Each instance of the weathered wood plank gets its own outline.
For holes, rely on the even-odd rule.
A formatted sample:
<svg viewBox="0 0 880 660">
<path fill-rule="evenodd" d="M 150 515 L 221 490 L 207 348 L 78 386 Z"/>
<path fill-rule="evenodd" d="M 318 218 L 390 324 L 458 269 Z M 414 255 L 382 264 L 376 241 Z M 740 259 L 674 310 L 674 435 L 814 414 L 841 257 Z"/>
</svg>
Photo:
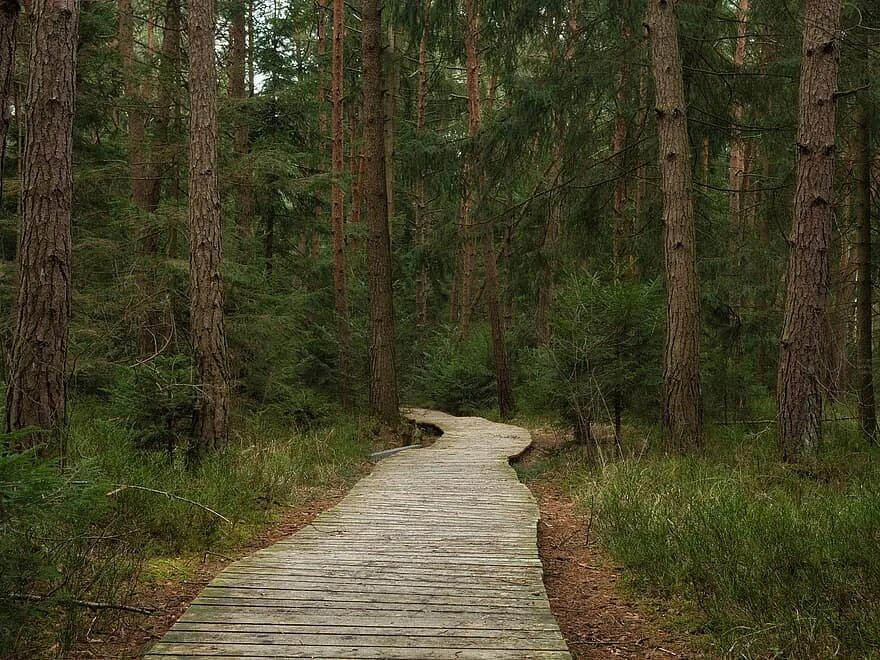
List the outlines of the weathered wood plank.
<svg viewBox="0 0 880 660">
<path fill-rule="evenodd" d="M 390 455 L 339 504 L 296 535 L 232 565 L 208 586 L 167 635 L 149 651 L 148 658 L 387 658 L 393 660 L 570 658 L 546 598 L 536 540 L 538 512 L 533 498 L 508 465 L 508 457 L 519 453 L 531 442 L 527 431 L 474 418 L 455 418 L 425 411 L 410 411 L 414 420 L 443 428 L 446 433 L 431 447 Z"/>
</svg>

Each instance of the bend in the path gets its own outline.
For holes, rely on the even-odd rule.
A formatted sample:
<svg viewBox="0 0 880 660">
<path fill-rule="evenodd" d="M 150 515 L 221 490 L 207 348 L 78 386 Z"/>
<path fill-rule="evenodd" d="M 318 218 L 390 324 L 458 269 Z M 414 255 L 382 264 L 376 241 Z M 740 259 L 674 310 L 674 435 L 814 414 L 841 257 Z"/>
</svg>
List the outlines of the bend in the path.
<svg viewBox="0 0 880 660">
<path fill-rule="evenodd" d="M 416 421 L 437 426 L 445 432 L 431 448 L 407 451 L 382 461 L 342 502 L 292 537 L 233 565 L 213 581 L 148 657 L 158 660 L 173 657 L 472 659 L 555 659 L 571 658 L 548 605 L 536 541 L 538 508 L 529 490 L 519 482 L 507 459 L 524 451 L 532 440 L 526 430 L 477 418 L 458 418 L 432 411 L 410 410 L 406 414 Z"/>
</svg>

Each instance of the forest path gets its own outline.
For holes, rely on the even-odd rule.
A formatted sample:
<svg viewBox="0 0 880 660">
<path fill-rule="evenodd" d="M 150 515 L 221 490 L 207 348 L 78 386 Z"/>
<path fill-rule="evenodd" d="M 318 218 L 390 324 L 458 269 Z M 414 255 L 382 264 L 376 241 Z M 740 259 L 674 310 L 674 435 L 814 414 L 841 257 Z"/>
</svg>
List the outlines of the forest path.
<svg viewBox="0 0 880 660">
<path fill-rule="evenodd" d="M 529 490 L 519 482 L 507 459 L 527 449 L 531 440 L 527 430 L 476 418 L 458 418 L 432 411 L 408 410 L 409 419 L 439 427 L 445 434 L 430 448 L 405 451 L 381 462 L 342 502 L 292 537 L 231 566 L 212 582 L 162 640 L 149 651 L 147 658 L 166 660 L 170 657 L 459 659 L 567 659 L 571 657 L 547 602 L 537 544 L 538 508 Z"/>
</svg>

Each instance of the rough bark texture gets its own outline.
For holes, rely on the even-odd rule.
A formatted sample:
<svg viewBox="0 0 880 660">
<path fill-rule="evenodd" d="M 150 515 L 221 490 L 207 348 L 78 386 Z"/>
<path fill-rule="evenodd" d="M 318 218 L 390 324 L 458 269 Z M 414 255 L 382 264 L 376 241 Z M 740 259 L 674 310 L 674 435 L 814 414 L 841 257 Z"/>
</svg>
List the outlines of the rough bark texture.
<svg viewBox="0 0 880 660">
<path fill-rule="evenodd" d="M 833 220 L 833 173 L 835 156 L 836 96 L 839 65 L 839 29 L 841 0 L 805 0 L 803 49 L 799 98 L 799 125 L 797 137 L 796 185 L 783 336 L 781 342 L 777 393 L 779 422 L 778 437 L 783 458 L 794 463 L 815 454 L 821 437 L 822 397 L 822 338 L 829 282 L 829 251 Z"/>
<path fill-rule="evenodd" d="M 422 261 L 419 267 L 416 279 L 416 320 L 418 328 L 422 330 L 428 325 L 428 302 L 429 280 L 427 266 L 424 259 L 424 251 L 429 241 L 430 230 L 427 213 L 427 180 L 425 163 L 420 163 L 415 192 L 415 219 L 416 245 Z M 417 91 L 416 114 L 416 133 L 421 134 L 425 127 L 427 104 L 427 63 L 429 32 L 430 0 L 423 0 L 422 9 L 423 27 L 419 47 Z"/>
<path fill-rule="evenodd" d="M 132 199 L 137 206 L 145 211 L 152 212 L 158 208 L 160 188 L 157 168 L 151 160 L 147 143 L 147 125 L 148 121 L 147 106 L 143 90 L 142 74 L 138 71 L 134 48 L 134 14 L 132 0 L 118 0 L 118 40 L 120 57 L 122 61 L 128 123 L 130 174 Z M 152 246 L 150 241 L 146 241 L 148 248 Z"/>
<path fill-rule="evenodd" d="M 331 91 L 332 103 L 331 123 L 332 127 L 332 168 L 333 182 L 331 194 L 331 232 L 333 259 L 334 301 L 337 317 L 337 335 L 339 346 L 339 360 L 340 382 L 347 397 L 352 391 L 351 356 L 351 338 L 347 292 L 346 273 L 344 194 L 342 182 L 345 173 L 344 150 L 343 80 L 344 72 L 344 21 L 345 9 L 344 0 L 333 0 L 332 71 Z"/>
<path fill-rule="evenodd" d="M 199 403 L 195 421 L 193 455 L 196 459 L 207 452 L 222 448 L 227 442 L 229 397 L 227 346 L 225 334 L 220 200 L 217 177 L 217 87 L 214 32 L 215 13 L 213 0 L 191 0 L 189 7 L 188 27 L 190 68 L 189 75 L 190 101 L 189 190 L 190 288 L 191 339 L 196 359 L 199 382 Z"/>
<path fill-rule="evenodd" d="M 871 168 L 872 160 L 869 115 L 862 102 L 857 114 L 858 150 L 856 157 L 856 174 L 858 217 L 858 287 L 857 320 L 858 333 L 857 350 L 857 361 L 859 412 L 862 429 L 868 439 L 876 440 L 877 428 L 873 374 L 873 305 Z"/>
<path fill-rule="evenodd" d="M 370 374 L 371 412 L 385 424 L 396 426 L 399 417 L 396 366 L 395 326 L 393 302 L 391 250 L 387 208 L 382 57 L 381 46 L 382 16 L 382 0 L 362 0 L 363 55 L 363 85 L 365 160 L 364 196 L 368 227 L 367 255 L 368 261 L 368 282 L 370 294 Z"/>
<path fill-rule="evenodd" d="M 664 203 L 663 207 L 667 304 L 667 330 L 664 363 L 665 404 L 664 419 L 673 446 L 683 448 L 700 444 L 702 420 L 700 374 L 699 370 L 700 308 L 696 255 L 695 214 L 692 192 L 692 151 L 689 141 L 685 97 L 674 0 L 649 0 L 647 13 L 655 85 L 659 159 Z"/>
<path fill-rule="evenodd" d="M 0 196 L 2 196 L 2 182 L 5 172 L 5 158 L 8 132 L 11 119 L 12 100 L 14 95 L 14 78 L 17 28 L 20 7 L 17 0 L 0 0 Z"/>
<path fill-rule="evenodd" d="M 17 295 L 11 364 L 7 395 L 7 432 L 33 427 L 60 432 L 65 420 L 68 331 L 71 308 L 71 214 L 73 190 L 72 159 L 72 131 L 74 112 L 78 26 L 78 6 L 75 0 L 32 0 L 28 7 L 31 35 L 25 121 L 28 128 L 24 142 Z M 58 453 L 61 449 L 59 442 L 47 453 Z M 40 437 L 32 437 L 30 442 L 38 442 Z"/>
<path fill-rule="evenodd" d="M 250 141 L 249 128 L 244 103 L 248 96 L 247 83 L 247 44 L 246 21 L 247 8 L 244 0 L 236 0 L 233 6 L 230 26 L 229 97 L 238 104 L 233 132 L 233 145 L 236 155 L 240 158 L 247 156 L 250 150 Z M 237 185 L 235 191 L 236 215 L 236 224 L 243 233 L 249 234 L 253 228 L 253 195 L 248 183 L 249 175 L 246 167 L 240 167 Z"/>
</svg>

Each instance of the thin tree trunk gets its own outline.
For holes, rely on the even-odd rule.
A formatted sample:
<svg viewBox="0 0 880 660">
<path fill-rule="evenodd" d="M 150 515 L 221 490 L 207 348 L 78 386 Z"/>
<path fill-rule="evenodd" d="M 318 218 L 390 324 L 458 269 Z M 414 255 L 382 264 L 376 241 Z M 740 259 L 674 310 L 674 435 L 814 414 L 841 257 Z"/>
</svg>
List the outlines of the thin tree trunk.
<svg viewBox="0 0 880 660">
<path fill-rule="evenodd" d="M 65 420 L 66 398 L 66 368 L 71 300 L 71 220 L 73 189 L 72 148 L 79 13 L 76 0 L 32 0 L 28 7 L 31 32 L 27 94 L 25 109 L 26 132 L 23 155 L 20 235 L 19 239 L 17 295 L 10 375 L 7 393 L 7 432 L 30 428 L 46 429 L 60 435 Z M 59 440 L 46 454 L 57 454 L 63 451 Z M 24 442 L 31 445 L 42 441 L 35 435 Z"/>
<path fill-rule="evenodd" d="M 383 105 L 383 78 L 381 44 L 382 20 L 382 0 L 362 0 L 364 137 L 366 162 L 364 186 L 364 195 L 368 226 L 368 282 L 370 294 L 370 370 L 371 412 L 386 425 L 396 426 L 399 418 L 396 370 L 396 344 L 393 299 L 391 249 L 387 208 L 384 118 Z"/>
<path fill-rule="evenodd" d="M 344 151 L 343 79 L 344 73 L 344 23 L 345 9 L 344 0 L 333 0 L 332 80 L 331 85 L 332 109 L 332 168 L 333 182 L 331 196 L 331 232 L 333 256 L 334 298 L 338 326 L 339 360 L 340 381 L 346 397 L 350 396 L 352 390 L 351 355 L 351 338 L 347 292 L 345 242 L 344 192 L 342 185 L 345 170 Z"/>
<path fill-rule="evenodd" d="M 0 150 L 0 202 L 3 195 L 3 182 L 5 178 L 5 164 L 8 133 L 11 120 L 11 114 L 10 110 L 13 104 L 15 63 L 18 18 L 20 11 L 20 6 L 18 0 L 0 0 L 0 105 Z"/>
<path fill-rule="evenodd" d="M 416 282 L 416 317 L 418 330 L 423 333 L 428 321 L 428 295 L 429 284 L 428 271 L 424 253 L 428 243 L 430 229 L 428 225 L 427 206 L 427 188 L 426 163 L 420 163 L 416 182 L 415 201 L 415 219 L 416 245 L 420 260 Z M 416 134 L 420 137 L 425 128 L 427 101 L 427 64 L 430 10 L 430 0 L 423 0 L 422 9 L 422 32 L 419 47 L 416 116 Z"/>
<path fill-rule="evenodd" d="M 628 126 L 626 117 L 624 113 L 628 75 L 626 64 L 621 64 L 617 84 L 617 94 L 618 110 L 615 119 L 612 140 L 612 153 L 616 179 L 614 193 L 613 206 L 614 224 L 612 234 L 613 253 L 615 272 L 620 275 L 629 270 L 627 262 L 626 247 L 630 232 L 626 216 L 627 183 L 625 150 L 628 137 Z"/>
<path fill-rule="evenodd" d="M 225 333 L 221 211 L 217 175 L 217 87 L 214 32 L 215 24 L 214 0 L 193 0 L 189 6 L 188 29 L 189 42 L 190 134 L 189 159 L 190 305 L 192 343 L 196 358 L 199 383 L 199 399 L 191 458 L 197 460 L 208 452 L 224 447 L 228 438 L 229 391 L 227 345 Z"/>
<path fill-rule="evenodd" d="M 828 290 L 829 268 L 828 256 L 833 224 L 833 178 L 836 132 L 836 99 L 839 65 L 839 32 L 841 0 L 805 0 L 803 54 L 801 71 L 795 195 L 784 326 L 781 345 L 777 394 L 779 420 L 778 437 L 783 460 L 797 462 L 815 454 L 821 437 L 822 400 L 822 342 Z"/>
<path fill-rule="evenodd" d="M 873 374 L 873 289 L 872 256 L 872 202 L 871 169 L 872 161 L 869 116 L 862 101 L 857 113 L 858 149 L 856 156 L 856 174 L 858 213 L 858 265 L 859 269 L 858 288 L 857 321 L 858 331 L 857 352 L 858 362 L 856 367 L 858 376 L 859 414 L 863 432 L 870 441 L 876 440 L 877 428 Z"/>
<path fill-rule="evenodd" d="M 486 275 L 486 290 L 488 313 L 490 324 L 492 346 L 500 415 L 504 419 L 510 418 L 514 413 L 515 406 L 509 360 L 506 344 L 505 330 L 500 298 L 500 290 L 493 228 L 490 224 L 484 231 L 483 242 L 483 256 Z"/>
<path fill-rule="evenodd" d="M 689 140 L 683 77 L 674 0 L 648 0 L 648 19 L 656 93 L 656 107 L 662 191 L 664 195 L 664 226 L 667 302 L 667 332 L 664 356 L 665 410 L 664 420 L 673 445 L 679 448 L 695 447 L 701 443 L 702 417 L 699 362 L 700 342 L 700 307 L 698 278 L 696 266 L 696 243 L 692 172 L 692 153 Z"/>
<path fill-rule="evenodd" d="M 233 129 L 233 144 L 234 150 L 240 161 L 247 156 L 250 150 L 249 128 L 244 106 L 244 102 L 247 98 L 247 51 L 246 16 L 247 8 L 244 0 L 235 0 L 232 9 L 230 29 L 229 96 L 236 104 L 235 125 Z M 248 181 L 248 168 L 241 165 L 235 192 L 236 212 L 236 223 L 240 231 L 248 235 L 253 229 L 253 196 Z"/>
<path fill-rule="evenodd" d="M 729 187 L 730 221 L 732 226 L 738 228 L 742 233 L 743 227 L 743 195 L 746 172 L 746 146 L 741 134 L 740 128 L 744 115 L 744 108 L 741 99 L 735 98 L 732 111 L 734 124 L 731 133 L 729 175 Z M 747 35 L 748 15 L 750 8 L 750 0 L 739 0 L 737 36 L 734 58 L 734 69 L 737 73 L 744 67 L 746 58 L 748 41 Z"/>
<path fill-rule="evenodd" d="M 152 182 L 155 178 L 155 167 L 151 167 L 147 153 L 147 140 L 146 129 L 148 119 L 145 108 L 146 103 L 142 93 L 142 84 L 139 73 L 136 69 L 136 60 L 134 50 L 134 16 L 132 0 L 118 0 L 118 40 L 120 57 L 122 62 L 128 122 L 130 173 L 132 199 L 137 206 L 146 211 L 155 211 L 159 201 L 154 198 Z"/>
<path fill-rule="evenodd" d="M 475 191 L 476 185 L 475 158 L 474 154 L 466 154 L 463 179 L 464 187 L 459 220 L 459 245 L 456 268 L 455 285 L 454 315 L 462 332 L 468 332 L 474 302 L 473 285 L 476 267 L 476 250 L 473 212 L 477 202 Z M 475 143 L 479 133 L 481 113 L 480 103 L 479 14 L 479 0 L 465 0 L 465 42 L 468 100 L 469 135 L 471 142 L 470 149 L 476 149 Z"/>
<path fill-rule="evenodd" d="M 393 23 L 389 23 L 388 29 L 387 64 L 387 72 L 384 78 L 384 136 L 386 171 L 386 186 L 388 218 L 389 226 L 393 226 L 393 221 L 396 211 L 394 164 L 396 145 L 395 119 L 400 82 L 400 66 L 396 46 L 396 35 Z"/>
<path fill-rule="evenodd" d="M 159 120 L 158 132 L 161 140 L 161 149 L 160 160 L 165 173 L 164 177 L 168 196 L 176 201 L 182 197 L 180 150 L 178 146 L 179 137 L 183 132 L 183 123 L 181 113 L 180 91 L 182 87 L 181 80 L 181 11 L 180 0 L 166 0 L 163 33 L 162 51 L 159 68 L 159 90 L 158 94 Z M 168 230 L 167 254 L 173 257 L 178 255 L 178 240 L 179 228 L 176 221 L 172 220 Z"/>
</svg>

